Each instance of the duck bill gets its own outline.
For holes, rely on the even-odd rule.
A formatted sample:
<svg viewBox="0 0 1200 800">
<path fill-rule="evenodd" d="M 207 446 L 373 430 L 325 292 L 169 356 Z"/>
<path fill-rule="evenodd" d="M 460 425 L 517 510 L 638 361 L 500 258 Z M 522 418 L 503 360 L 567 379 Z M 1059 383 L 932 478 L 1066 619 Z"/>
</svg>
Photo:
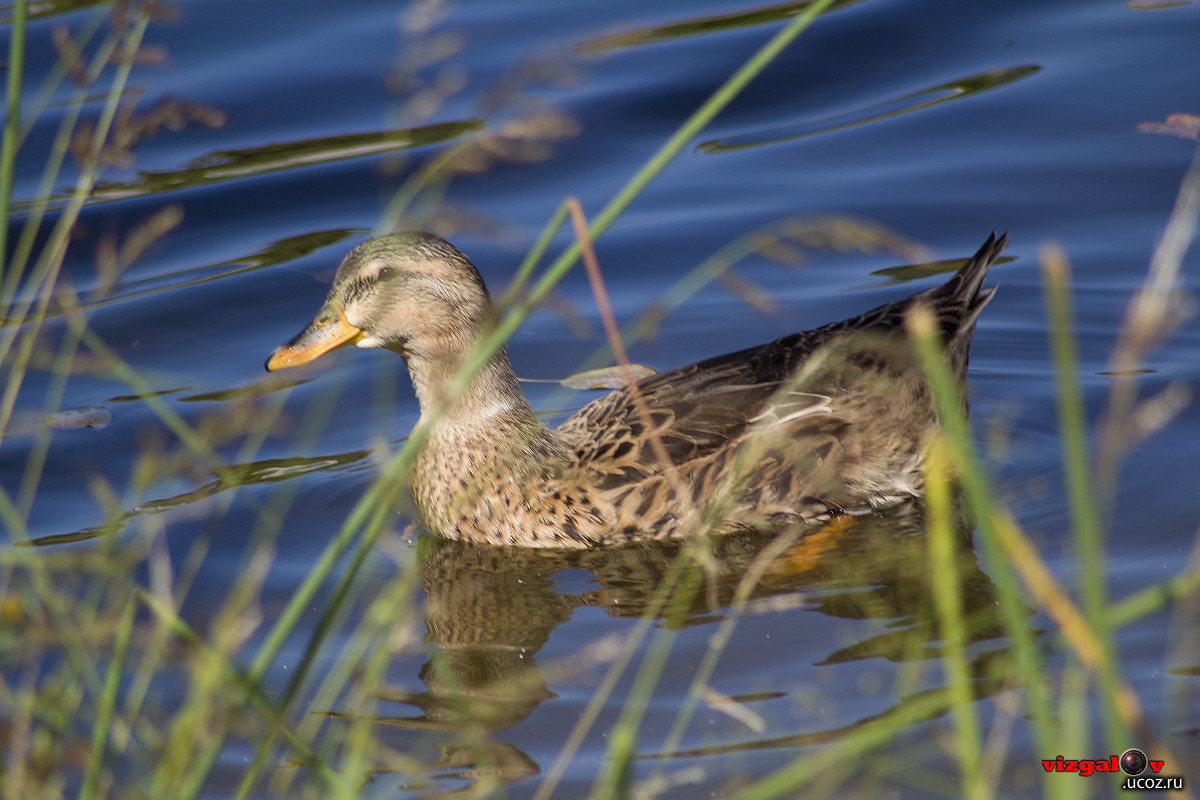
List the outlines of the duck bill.
<svg viewBox="0 0 1200 800">
<path fill-rule="evenodd" d="M 285 344 L 275 349 L 266 362 L 265 367 L 268 372 L 306 364 L 331 351 L 356 342 L 363 337 L 362 330 L 348 323 L 340 307 L 327 301 L 314 319 L 304 330 Z"/>
</svg>

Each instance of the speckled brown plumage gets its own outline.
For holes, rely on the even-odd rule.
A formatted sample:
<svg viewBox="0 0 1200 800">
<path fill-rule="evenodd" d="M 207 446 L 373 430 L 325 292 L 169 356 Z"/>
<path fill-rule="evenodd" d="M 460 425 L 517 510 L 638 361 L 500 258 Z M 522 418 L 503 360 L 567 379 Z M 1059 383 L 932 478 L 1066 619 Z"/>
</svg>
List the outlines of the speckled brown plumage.
<svg viewBox="0 0 1200 800">
<path fill-rule="evenodd" d="M 392 349 L 405 359 L 429 431 L 409 479 L 415 504 L 428 528 L 450 538 L 499 544 L 553 547 L 591 547 L 648 539 L 677 538 L 698 527 L 719 532 L 773 527 L 889 508 L 921 494 L 922 460 L 938 422 L 927 387 L 902 331 L 906 312 L 915 302 L 928 306 L 939 320 L 949 363 L 963 381 L 976 318 L 995 290 L 981 291 L 982 281 L 1008 240 L 994 235 L 947 283 L 850 319 L 642 379 L 637 385 L 648 421 L 625 388 L 590 402 L 553 431 L 535 417 L 502 349 L 438 418 L 430 420 L 471 347 L 494 324 L 491 300 L 479 274 L 467 258 L 445 240 L 428 233 L 407 232 L 373 238 L 356 247 L 340 265 L 325 304 L 308 328 L 270 356 L 268 370 L 301 364 L 344 344 Z M 672 465 L 665 467 L 655 455 L 652 437 L 661 439 Z"/>
</svg>

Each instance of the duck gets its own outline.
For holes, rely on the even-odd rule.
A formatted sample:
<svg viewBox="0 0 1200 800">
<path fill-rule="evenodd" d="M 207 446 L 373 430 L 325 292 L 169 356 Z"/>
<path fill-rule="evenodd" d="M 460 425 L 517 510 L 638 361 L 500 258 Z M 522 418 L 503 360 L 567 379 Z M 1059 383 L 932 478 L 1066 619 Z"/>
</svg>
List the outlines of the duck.
<svg viewBox="0 0 1200 800">
<path fill-rule="evenodd" d="M 992 234 L 947 282 L 847 319 L 787 335 L 763 344 L 643 377 L 589 402 L 553 429 L 541 422 L 522 390 L 505 348 L 498 348 L 459 394 L 448 396 L 455 377 L 474 347 L 496 327 L 497 313 L 481 275 L 466 255 L 441 236 L 417 230 L 371 237 L 352 249 L 337 269 L 322 307 L 301 332 L 271 352 L 267 372 L 303 365 L 341 347 L 383 348 L 399 354 L 406 366 L 422 413 L 416 425 L 424 437 L 407 480 L 414 505 L 427 530 L 452 540 L 503 546 L 582 549 L 739 531 L 768 531 L 876 513 L 922 497 L 925 457 L 941 425 L 928 385 L 905 332 L 905 318 L 918 304 L 931 310 L 940 330 L 946 361 L 962 390 L 977 318 L 997 289 L 982 289 L 986 274 L 1007 244 L 1008 236 Z"/>
</svg>

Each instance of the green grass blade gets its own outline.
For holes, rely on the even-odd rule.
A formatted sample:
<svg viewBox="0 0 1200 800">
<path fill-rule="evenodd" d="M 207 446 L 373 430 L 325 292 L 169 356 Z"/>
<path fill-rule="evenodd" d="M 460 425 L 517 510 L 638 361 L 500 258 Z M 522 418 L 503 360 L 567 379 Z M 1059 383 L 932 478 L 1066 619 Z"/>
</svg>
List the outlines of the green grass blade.
<svg viewBox="0 0 1200 800">
<path fill-rule="evenodd" d="M 1086 429 L 1086 414 L 1077 376 L 1079 367 L 1074 336 L 1074 316 L 1068 289 L 1070 274 L 1065 255 L 1056 248 L 1044 248 L 1041 255 L 1045 297 L 1054 363 L 1061 446 L 1069 507 L 1072 519 L 1079 588 L 1084 612 L 1103 654 L 1099 669 L 1103 716 L 1109 749 L 1119 750 L 1130 740 L 1128 731 L 1121 721 L 1115 705 L 1117 683 L 1115 650 L 1107 597 L 1104 538 L 1099 518 L 1097 498 L 1092 485 L 1090 460 Z"/>
<path fill-rule="evenodd" d="M 958 387 L 943 357 L 941 343 L 932 314 L 926 309 L 917 308 L 910 316 L 909 327 L 912 341 L 928 380 L 945 434 L 945 443 L 954 464 L 969 508 L 975 519 L 992 580 L 996 587 L 1002 620 L 1016 652 L 1016 673 L 1024 688 L 1026 705 L 1033 722 L 1033 736 L 1037 752 L 1049 752 L 1055 740 L 1054 726 L 1049 715 L 1049 698 L 1043 677 L 1045 672 L 1027 616 L 1027 609 L 1021 601 L 1023 593 L 1004 552 L 997 526 L 998 516 L 994 508 L 984 468 L 973 451 Z"/>
<path fill-rule="evenodd" d="M 926 474 L 926 490 L 931 587 L 943 644 L 942 663 L 953 705 L 951 709 L 956 735 L 954 753 L 960 765 L 963 798 L 981 798 L 986 796 L 986 789 L 981 781 L 982 745 L 965 651 L 968 640 L 963 612 L 958 563 L 958 552 L 950 491 L 948 461 L 942 442 L 936 441 L 927 459 Z"/>
<path fill-rule="evenodd" d="M 6 119 L 0 151 L 0 217 L 8 221 L 12 195 L 15 160 L 19 144 L 20 130 L 20 118 L 26 25 L 27 0 L 16 0 L 13 6 L 10 27 L 10 42 L 7 65 L 6 104 Z M 7 252 L 7 223 L 0 227 L 0 258 Z M 7 265 L 0 262 L 0 285 L 3 285 Z"/>
<path fill-rule="evenodd" d="M 118 693 L 127 663 L 126 658 L 132 634 L 137 604 L 135 596 L 129 596 L 119 622 L 103 693 L 99 699 L 96 717 L 93 723 L 91 752 L 83 782 L 79 794 L 80 800 L 91 800 L 96 794 L 111 722 L 117 702 Z"/>
</svg>

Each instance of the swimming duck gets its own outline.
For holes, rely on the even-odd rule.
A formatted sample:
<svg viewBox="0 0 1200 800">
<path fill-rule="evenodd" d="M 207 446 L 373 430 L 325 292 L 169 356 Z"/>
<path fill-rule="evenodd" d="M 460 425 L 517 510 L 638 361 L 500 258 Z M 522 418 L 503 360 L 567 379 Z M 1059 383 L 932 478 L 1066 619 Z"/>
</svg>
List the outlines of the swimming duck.
<svg viewBox="0 0 1200 800">
<path fill-rule="evenodd" d="M 985 274 L 1008 242 L 995 234 L 944 284 L 842 321 L 647 377 L 590 402 L 552 430 L 535 416 L 503 349 L 497 351 L 457 398 L 445 395 L 472 346 L 496 324 L 492 300 L 478 271 L 467 257 L 442 237 L 420 231 L 374 236 L 351 250 L 338 268 L 324 304 L 304 331 L 272 352 L 265 366 L 270 371 L 301 365 L 344 345 L 392 350 L 405 359 L 428 431 L 409 478 L 413 501 L 427 528 L 450 539 L 531 547 L 586 548 L 651 539 L 681 538 L 696 530 L 769 529 L 882 510 L 921 496 L 923 457 L 939 425 L 930 393 L 903 331 L 906 312 L 919 302 L 933 311 L 940 325 L 947 360 L 962 385 L 976 320 L 996 289 L 981 290 Z M 432 413 L 445 400 L 444 414 Z"/>
</svg>

